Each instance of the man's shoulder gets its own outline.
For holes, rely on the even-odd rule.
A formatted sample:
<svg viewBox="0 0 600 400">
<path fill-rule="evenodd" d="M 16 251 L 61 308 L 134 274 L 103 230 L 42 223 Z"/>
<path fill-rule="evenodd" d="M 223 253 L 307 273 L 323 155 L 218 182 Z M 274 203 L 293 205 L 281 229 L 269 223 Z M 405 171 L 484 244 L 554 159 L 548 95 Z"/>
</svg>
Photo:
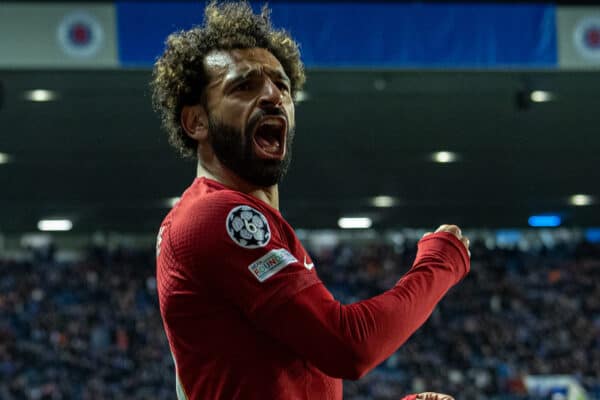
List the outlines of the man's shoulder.
<svg viewBox="0 0 600 400">
<path fill-rule="evenodd" d="M 276 220 L 281 217 L 259 200 L 243 193 L 231 190 L 220 190 L 197 196 L 184 196 L 170 213 L 168 231 L 169 241 L 179 254 L 193 253 L 197 256 L 204 256 L 217 254 L 219 250 L 245 250 L 263 247 L 271 240 L 272 236 L 280 237 L 279 228 L 280 224 Z"/>
<path fill-rule="evenodd" d="M 234 207 L 241 205 L 256 207 L 258 200 L 237 191 L 225 189 L 203 194 L 199 196 L 194 196 L 184 197 L 178 206 L 178 211 L 187 218 L 191 215 L 195 215 L 207 217 L 218 215 L 226 214 Z"/>
<path fill-rule="evenodd" d="M 279 218 L 277 214 L 259 200 L 249 195 L 233 190 L 225 189 L 199 195 L 184 196 L 171 213 L 171 229 L 182 229 L 188 231 L 205 231 L 216 227 L 225 226 L 226 221 L 230 218 L 232 213 L 241 212 L 246 210 L 263 218 L 270 221 Z"/>
</svg>

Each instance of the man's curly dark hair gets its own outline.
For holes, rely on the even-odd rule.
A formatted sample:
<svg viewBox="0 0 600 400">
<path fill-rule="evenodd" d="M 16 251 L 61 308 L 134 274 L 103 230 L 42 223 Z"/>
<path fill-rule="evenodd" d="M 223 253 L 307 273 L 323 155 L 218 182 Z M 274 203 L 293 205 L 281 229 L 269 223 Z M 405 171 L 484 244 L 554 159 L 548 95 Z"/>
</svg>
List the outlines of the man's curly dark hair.
<svg viewBox="0 0 600 400">
<path fill-rule="evenodd" d="M 167 37 L 165 53 L 155 62 L 151 86 L 153 93 L 153 106 L 161 116 L 163 128 L 168 132 L 169 141 L 183 156 L 192 158 L 196 156 L 197 142 L 186 134 L 180 124 L 181 111 L 185 105 L 203 104 L 203 93 L 208 82 L 203 63 L 206 55 L 212 51 L 251 48 L 257 47 L 266 49 L 278 59 L 291 81 L 292 97 L 301 89 L 305 81 L 304 67 L 300 59 L 299 46 L 284 29 L 273 29 L 270 19 L 270 11 L 265 4 L 260 14 L 255 14 L 249 4 L 245 1 L 221 3 L 213 0 L 206 7 L 203 25 L 184 31 L 175 32 Z"/>
</svg>

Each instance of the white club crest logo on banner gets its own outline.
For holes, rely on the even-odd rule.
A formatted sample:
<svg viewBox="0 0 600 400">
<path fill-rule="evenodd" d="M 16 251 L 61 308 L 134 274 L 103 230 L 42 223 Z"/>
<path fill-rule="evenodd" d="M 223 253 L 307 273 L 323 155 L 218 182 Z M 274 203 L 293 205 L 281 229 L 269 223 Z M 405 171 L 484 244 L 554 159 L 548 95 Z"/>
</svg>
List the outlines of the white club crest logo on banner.
<svg viewBox="0 0 600 400">
<path fill-rule="evenodd" d="M 578 21 L 573 32 L 573 39 L 575 47 L 581 56 L 590 60 L 600 61 L 600 16 L 589 16 Z"/>
<path fill-rule="evenodd" d="M 95 56 L 102 47 L 104 40 L 104 31 L 102 26 L 96 17 L 84 11 L 76 11 L 66 15 L 59 24 L 57 31 L 57 39 L 61 49 L 66 54 L 74 58 L 89 58 Z"/>
</svg>

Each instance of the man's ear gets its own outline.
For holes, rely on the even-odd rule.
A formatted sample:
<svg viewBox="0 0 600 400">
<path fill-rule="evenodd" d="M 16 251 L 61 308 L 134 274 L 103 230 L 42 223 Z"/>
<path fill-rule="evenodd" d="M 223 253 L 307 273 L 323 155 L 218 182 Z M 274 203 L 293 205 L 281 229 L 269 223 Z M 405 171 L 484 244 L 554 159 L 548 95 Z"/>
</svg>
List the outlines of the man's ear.
<svg viewBox="0 0 600 400">
<path fill-rule="evenodd" d="M 184 106 L 181 113 L 181 125 L 188 136 L 200 142 L 206 140 L 208 136 L 208 117 L 203 105 L 196 105 Z"/>
</svg>

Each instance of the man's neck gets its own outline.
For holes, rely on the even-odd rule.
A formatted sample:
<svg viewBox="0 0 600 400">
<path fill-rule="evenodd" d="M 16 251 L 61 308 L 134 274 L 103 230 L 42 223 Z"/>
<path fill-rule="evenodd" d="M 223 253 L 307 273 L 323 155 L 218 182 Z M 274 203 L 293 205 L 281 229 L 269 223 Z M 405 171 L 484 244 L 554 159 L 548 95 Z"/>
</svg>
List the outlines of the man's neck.
<svg viewBox="0 0 600 400">
<path fill-rule="evenodd" d="M 235 190 L 252 196 L 268 204 L 272 207 L 278 210 L 279 208 L 279 204 L 278 185 L 274 185 L 269 187 L 262 187 L 250 184 L 224 167 L 218 168 L 206 168 L 199 159 L 197 166 L 197 178 L 203 177 L 214 180 L 233 190 Z"/>
</svg>

